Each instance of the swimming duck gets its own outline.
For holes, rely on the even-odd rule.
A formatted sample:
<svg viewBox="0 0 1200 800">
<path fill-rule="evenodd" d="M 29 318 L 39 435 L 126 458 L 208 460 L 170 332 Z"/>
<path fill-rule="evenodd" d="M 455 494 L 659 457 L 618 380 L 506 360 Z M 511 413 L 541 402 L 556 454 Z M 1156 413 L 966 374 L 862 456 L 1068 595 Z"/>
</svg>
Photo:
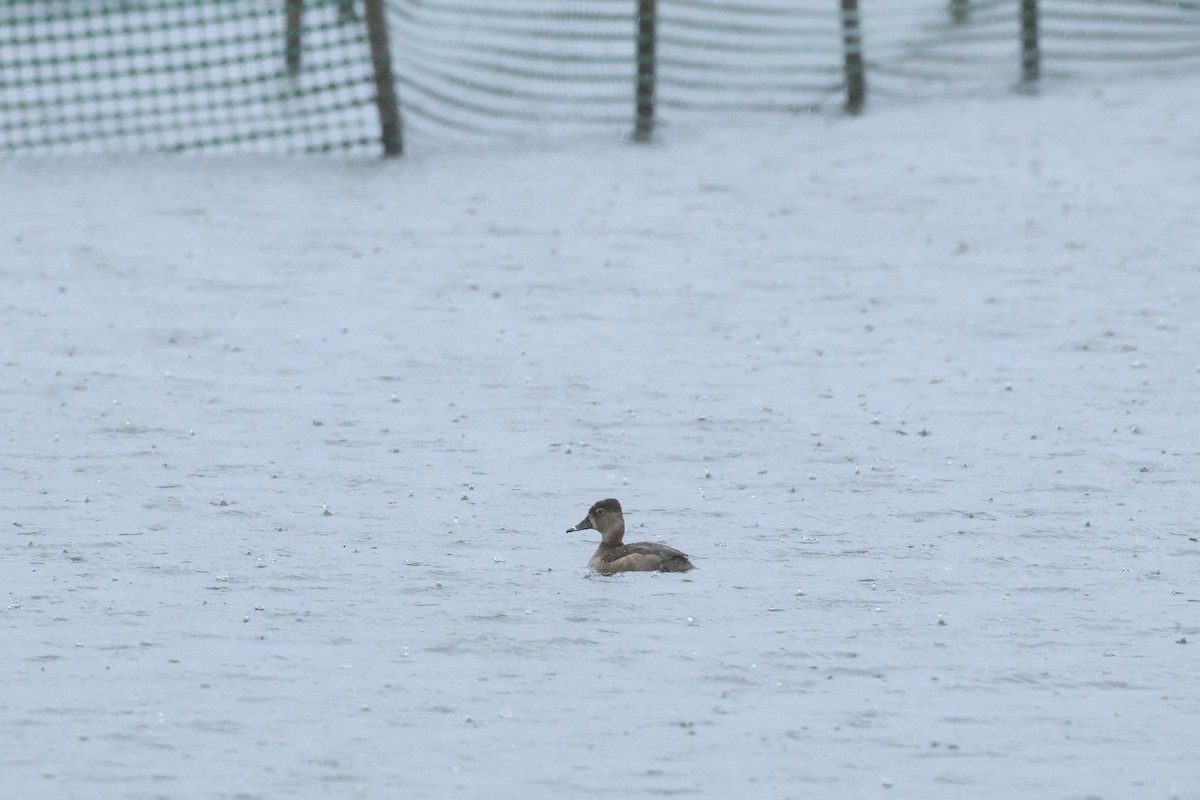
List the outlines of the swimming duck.
<svg viewBox="0 0 1200 800">
<path fill-rule="evenodd" d="M 603 575 L 611 575 L 617 572 L 633 571 L 685 572 L 695 568 L 683 552 L 659 543 L 642 542 L 629 544 L 622 544 L 625 528 L 622 510 L 618 500 L 610 498 L 596 502 L 589 510 L 585 519 L 566 532 L 594 529 L 602 534 L 601 544 L 589 562 L 588 567 Z"/>
</svg>

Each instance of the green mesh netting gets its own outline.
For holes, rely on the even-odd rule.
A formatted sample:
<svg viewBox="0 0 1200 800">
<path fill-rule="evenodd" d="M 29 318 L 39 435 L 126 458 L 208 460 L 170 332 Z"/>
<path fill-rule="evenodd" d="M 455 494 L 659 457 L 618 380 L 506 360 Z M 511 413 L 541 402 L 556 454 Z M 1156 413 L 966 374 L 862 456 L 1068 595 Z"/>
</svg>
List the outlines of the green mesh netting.
<svg viewBox="0 0 1200 800">
<path fill-rule="evenodd" d="M 304 4 L 298 51 L 301 60 L 289 70 L 286 3 L 267 0 L 6 0 L 0 7 L 0 150 L 43 152 L 109 152 L 126 150 L 315 151 L 338 149 L 378 150 L 379 124 L 374 104 L 374 83 L 366 29 L 345 2 L 312 0 Z"/>
<path fill-rule="evenodd" d="M 380 120 L 362 0 L 0 0 L 0 153 L 160 150 L 381 152 Z M 381 0 L 406 141 L 419 148 L 466 140 L 588 135 L 623 136 L 633 128 L 638 0 Z M 713 125 L 715 116 L 840 106 L 844 89 L 839 0 L 657 0 L 657 116 L 663 124 Z M 1020 77 L 1018 0 L 859 0 L 870 98 L 894 102 L 946 92 L 1010 88 Z M 1043 74 L 1047 79 L 1118 76 L 1140 71 L 1200 71 L 1200 0 L 1039 0 Z M 302 7 L 301 26 L 292 16 Z"/>
</svg>

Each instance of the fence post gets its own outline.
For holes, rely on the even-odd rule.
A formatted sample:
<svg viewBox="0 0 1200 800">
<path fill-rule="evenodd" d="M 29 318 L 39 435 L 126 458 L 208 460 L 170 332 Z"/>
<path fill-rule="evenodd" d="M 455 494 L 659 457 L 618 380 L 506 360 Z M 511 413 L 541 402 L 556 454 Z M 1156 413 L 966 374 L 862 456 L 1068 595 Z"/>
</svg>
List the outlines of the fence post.
<svg viewBox="0 0 1200 800">
<path fill-rule="evenodd" d="M 1038 23 L 1038 7 L 1037 0 L 1021 0 L 1021 42 L 1022 88 L 1027 91 L 1033 90 L 1040 76 L 1040 57 Z"/>
<path fill-rule="evenodd" d="M 953 23 L 960 24 L 967 22 L 969 15 L 969 0 L 950 0 L 950 14 Z"/>
<path fill-rule="evenodd" d="M 637 11 L 637 44 L 636 53 L 637 73 L 635 103 L 636 122 L 633 138 L 639 142 L 647 142 L 653 133 L 655 111 L 657 0 L 638 0 Z"/>
<path fill-rule="evenodd" d="M 849 114 L 857 114 L 861 111 L 865 101 L 865 73 L 858 0 L 841 0 L 841 18 L 843 33 L 844 64 L 847 94 L 845 108 Z"/>
<path fill-rule="evenodd" d="M 390 54 L 390 46 L 383 0 L 364 0 L 366 22 L 374 72 L 376 94 L 375 98 L 381 124 L 381 140 L 385 157 L 393 157 L 403 154 L 402 128 Z"/>
<path fill-rule="evenodd" d="M 301 65 L 303 14 L 303 0 L 286 0 L 285 9 L 286 24 L 285 37 L 285 55 L 286 67 L 289 74 L 294 76 L 299 72 Z"/>
</svg>

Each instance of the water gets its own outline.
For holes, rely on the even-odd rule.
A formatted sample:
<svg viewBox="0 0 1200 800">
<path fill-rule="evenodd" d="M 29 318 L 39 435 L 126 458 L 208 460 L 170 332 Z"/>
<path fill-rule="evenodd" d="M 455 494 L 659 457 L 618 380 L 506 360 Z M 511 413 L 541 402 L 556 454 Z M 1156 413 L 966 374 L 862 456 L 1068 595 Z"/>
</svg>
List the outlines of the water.
<svg viewBox="0 0 1200 800">
<path fill-rule="evenodd" d="M 775 119 L 754 130 L 678 138 L 650 149 L 489 150 L 395 164 L 217 160 L 23 161 L 1 166 L 3 399 L 4 599 L 0 754 L 13 796 L 133 797 L 516 796 L 1191 797 L 1200 778 L 1192 744 L 1198 731 L 1195 480 L 1197 242 L 1190 219 L 1196 170 L 1180 109 L 1195 107 L 1195 82 L 1165 82 L 838 119 Z M 592 534 L 562 532 L 604 496 L 622 499 L 633 539 L 663 540 L 690 553 L 699 569 L 686 575 L 587 576 Z"/>
</svg>

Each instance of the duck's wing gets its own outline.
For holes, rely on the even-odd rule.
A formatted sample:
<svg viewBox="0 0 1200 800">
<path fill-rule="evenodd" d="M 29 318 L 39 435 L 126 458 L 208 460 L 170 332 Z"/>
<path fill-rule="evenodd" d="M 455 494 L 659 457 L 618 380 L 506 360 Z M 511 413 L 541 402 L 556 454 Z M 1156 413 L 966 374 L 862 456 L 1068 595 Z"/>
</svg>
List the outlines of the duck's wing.
<svg viewBox="0 0 1200 800">
<path fill-rule="evenodd" d="M 683 552 L 665 545 L 654 543 L 642 542 L 623 545 L 603 554 L 595 566 L 598 571 L 608 574 L 619 571 L 684 571 L 692 566 Z M 666 569 L 677 566 L 688 565 L 682 569 Z"/>
<path fill-rule="evenodd" d="M 664 560 L 679 557 L 687 558 L 686 554 L 674 548 L 661 544 L 645 542 L 639 542 L 622 545 L 608 552 L 602 559 L 605 563 L 610 563 L 626 557 L 639 555 L 659 557 Z"/>
</svg>

